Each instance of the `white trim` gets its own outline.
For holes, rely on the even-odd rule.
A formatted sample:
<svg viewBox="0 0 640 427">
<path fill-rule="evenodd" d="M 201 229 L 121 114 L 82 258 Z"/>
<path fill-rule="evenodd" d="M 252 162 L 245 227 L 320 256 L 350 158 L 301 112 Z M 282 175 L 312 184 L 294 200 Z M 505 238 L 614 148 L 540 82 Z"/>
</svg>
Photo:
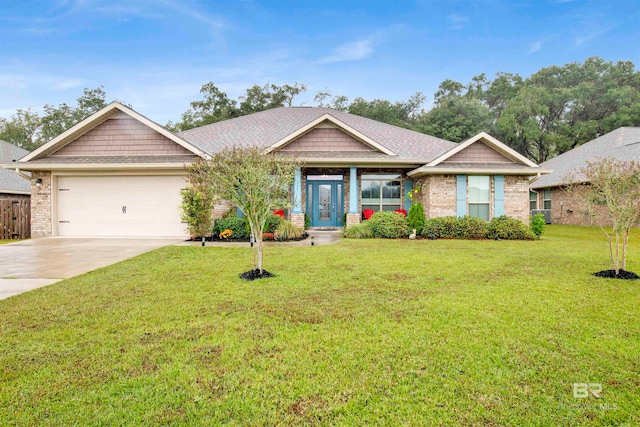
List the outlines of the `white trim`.
<svg viewBox="0 0 640 427">
<path fill-rule="evenodd" d="M 209 160 L 210 156 L 197 148 L 182 138 L 174 134 L 158 124 L 127 107 L 115 101 L 83 120 L 48 142 L 19 160 L 15 163 L 24 163 L 45 156 L 71 142 L 108 119 L 118 111 L 122 112 L 176 143 L 194 154 Z"/>
<path fill-rule="evenodd" d="M 508 175 L 536 175 L 541 173 L 544 174 L 552 173 L 552 170 L 527 169 L 525 168 L 520 169 L 496 168 L 448 168 L 441 167 L 437 168 L 433 168 L 425 166 L 407 172 L 407 176 L 434 174 L 461 174 L 470 175 L 468 174 L 485 175 L 499 174 Z"/>
<path fill-rule="evenodd" d="M 334 117 L 328 113 L 326 113 L 270 146 L 266 151 L 267 154 L 291 142 L 298 137 L 309 131 L 324 121 L 328 121 L 334 124 L 340 128 L 351 134 L 366 144 L 390 156 L 398 156 L 394 152 L 376 142 L 370 138 L 348 125 Z"/>
<path fill-rule="evenodd" d="M 25 170 L 41 170 L 45 171 L 62 170 L 87 170 L 140 169 L 183 169 L 191 163 L 105 163 L 93 163 L 61 164 L 51 163 L 49 164 L 28 164 L 20 165 L 20 169 Z"/>
<path fill-rule="evenodd" d="M 31 191 L 14 190 L 0 189 L 0 193 L 5 194 L 25 195 L 31 195 Z"/>
<path fill-rule="evenodd" d="M 495 138 L 485 132 L 482 132 L 463 142 L 458 144 L 458 146 L 438 157 L 426 165 L 428 167 L 432 167 L 437 165 L 476 142 L 483 140 L 490 146 L 497 151 L 502 153 L 521 163 L 533 168 L 539 168 L 539 166 Z"/>
</svg>

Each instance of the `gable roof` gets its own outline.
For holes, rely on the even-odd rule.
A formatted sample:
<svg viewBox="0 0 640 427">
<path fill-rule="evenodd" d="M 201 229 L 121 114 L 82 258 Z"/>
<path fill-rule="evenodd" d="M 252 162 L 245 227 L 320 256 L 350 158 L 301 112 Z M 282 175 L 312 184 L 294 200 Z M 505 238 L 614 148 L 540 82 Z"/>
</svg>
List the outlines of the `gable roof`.
<svg viewBox="0 0 640 427">
<path fill-rule="evenodd" d="M 4 169 L 0 167 L 0 193 L 21 194 L 30 194 L 30 182 L 16 173 L 16 171 Z M 29 153 L 28 151 L 0 139 L 0 164 L 11 164 Z"/>
<path fill-rule="evenodd" d="M 542 168 L 485 132 L 482 132 L 458 144 L 453 148 L 442 154 L 423 166 L 408 172 L 408 176 L 430 174 L 482 173 L 491 174 L 515 174 L 534 175 L 552 172 Z M 484 144 L 511 162 L 473 163 L 452 163 L 446 161 L 452 158 L 457 154 L 462 152 L 474 144 Z"/>
<path fill-rule="evenodd" d="M 329 121 L 350 135 L 384 154 L 376 157 L 380 160 L 410 163 L 424 163 L 433 159 L 456 146 L 453 142 L 359 116 L 322 107 L 280 107 L 224 121 L 181 132 L 177 134 L 207 153 L 213 154 L 231 146 L 257 146 L 264 147 L 266 151 L 272 151 L 289 143 L 324 121 Z M 322 160 L 338 159 L 336 153 L 327 153 L 332 155 Z M 352 158 L 357 160 L 357 155 Z"/>
<path fill-rule="evenodd" d="M 118 102 L 114 101 L 102 109 L 83 120 L 21 159 L 20 163 L 27 162 L 43 158 L 53 153 L 104 122 L 119 112 L 121 112 L 140 122 L 196 155 L 206 157 L 206 154 L 190 143 L 162 126 Z"/>
<path fill-rule="evenodd" d="M 618 160 L 631 160 L 640 161 L 640 127 L 622 127 L 615 130 L 566 152 L 540 164 L 539 166 L 555 170 L 552 174 L 540 177 L 531 184 L 531 188 L 535 189 L 559 186 L 567 183 L 567 175 L 585 166 L 587 161 L 593 161 L 599 158 L 613 157 Z"/>
</svg>

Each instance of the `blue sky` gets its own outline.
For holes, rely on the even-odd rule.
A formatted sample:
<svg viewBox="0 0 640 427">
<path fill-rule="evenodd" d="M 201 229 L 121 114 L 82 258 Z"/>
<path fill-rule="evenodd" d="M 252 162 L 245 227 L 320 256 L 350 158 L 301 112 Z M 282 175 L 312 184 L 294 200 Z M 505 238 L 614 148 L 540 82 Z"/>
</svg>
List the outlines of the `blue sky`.
<svg viewBox="0 0 640 427">
<path fill-rule="evenodd" d="M 472 76 L 485 72 L 491 79 L 497 71 L 518 73 L 526 77 L 543 67 L 584 60 L 595 55 L 609 61 L 628 60 L 640 67 L 640 0 L 508 0 L 322 1 L 87 0 L 32 1 L 0 0 L 0 116 L 8 117 L 19 108 L 41 109 L 44 104 L 73 103 L 83 89 L 103 85 L 109 101 L 116 99 L 129 103 L 138 111 L 161 124 L 178 120 L 192 100 L 200 99 L 199 88 L 210 80 L 234 99 L 254 84 L 299 82 L 308 85 L 308 92 L 295 102 L 312 106 L 315 93 L 328 88 L 333 95 L 403 100 L 419 90 L 429 97 L 424 107 L 428 109 L 438 85 L 447 78 L 468 83 Z"/>
</svg>

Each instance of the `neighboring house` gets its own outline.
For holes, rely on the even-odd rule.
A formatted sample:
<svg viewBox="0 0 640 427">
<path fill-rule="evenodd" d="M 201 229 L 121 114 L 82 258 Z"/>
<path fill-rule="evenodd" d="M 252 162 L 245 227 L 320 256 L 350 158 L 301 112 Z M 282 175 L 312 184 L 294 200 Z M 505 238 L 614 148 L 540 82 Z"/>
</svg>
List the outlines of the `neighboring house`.
<svg viewBox="0 0 640 427">
<path fill-rule="evenodd" d="M 576 174 L 574 179 L 579 183 L 582 179 L 578 173 L 579 169 L 587 165 L 587 161 L 594 161 L 609 157 L 624 161 L 631 160 L 640 161 L 640 127 L 622 127 L 575 148 L 541 164 L 546 169 L 552 169 L 553 173 L 532 180 L 530 187 L 530 210 L 546 210 L 551 223 L 562 224 L 593 225 L 592 220 L 585 207 L 575 196 L 562 189 L 569 183 L 571 174 Z"/>
<path fill-rule="evenodd" d="M 13 170 L 4 169 L 0 167 L 0 200 L 16 200 L 29 199 L 31 195 L 31 186 L 29 180 L 19 175 Z M 5 164 L 10 164 L 27 155 L 29 152 L 19 147 L 13 145 L 0 139 L 0 165 Z"/>
<path fill-rule="evenodd" d="M 472 215 L 487 219 L 504 214 L 527 221 L 529 213 L 529 178 L 547 172 L 484 132 L 459 144 L 354 115 L 319 107 L 278 108 L 209 125 L 176 134 L 115 101 L 20 160 L 13 168 L 31 172 L 34 190 L 32 230 L 34 236 L 187 236 L 185 224 L 180 221 L 180 189 L 185 187 L 186 165 L 198 157 L 205 158 L 229 146 L 256 145 L 264 148 L 266 152 L 294 154 L 304 159 L 304 166 L 297 171 L 292 189 L 294 203 L 288 214 L 293 223 L 303 225 L 305 212 L 310 218 L 312 226 L 333 227 L 342 225 L 344 213 L 348 225 L 361 222 L 363 210 L 396 210 L 409 208 L 408 192 L 419 185 L 427 217 L 451 215 Z"/>
</svg>

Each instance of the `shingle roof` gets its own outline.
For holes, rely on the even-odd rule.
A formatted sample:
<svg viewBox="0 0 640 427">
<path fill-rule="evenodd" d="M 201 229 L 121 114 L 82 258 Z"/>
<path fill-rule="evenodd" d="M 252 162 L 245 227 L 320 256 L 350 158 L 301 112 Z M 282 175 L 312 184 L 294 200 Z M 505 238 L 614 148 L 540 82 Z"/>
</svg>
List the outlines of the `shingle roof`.
<svg viewBox="0 0 640 427">
<path fill-rule="evenodd" d="M 613 131 L 540 164 L 542 168 L 555 170 L 552 174 L 542 176 L 530 185 L 533 189 L 552 187 L 568 183 L 567 175 L 585 166 L 588 160 L 593 161 L 599 158 L 612 157 L 619 160 L 633 160 L 640 161 L 640 127 L 622 127 Z"/>
<path fill-rule="evenodd" d="M 5 192 L 30 192 L 30 185 L 29 181 L 20 176 L 13 170 L 4 169 L 0 166 L 0 193 Z M 0 139 L 0 164 L 10 164 L 28 154 L 29 152 L 23 149 L 13 145 Z"/>
<path fill-rule="evenodd" d="M 328 114 L 366 136 L 380 145 L 397 154 L 395 158 L 401 160 L 432 159 L 456 146 L 453 142 L 359 116 L 322 107 L 281 107 L 204 126 L 179 133 L 178 135 L 210 155 L 229 147 L 255 145 L 267 148 L 287 137 L 322 116 Z"/>
</svg>

